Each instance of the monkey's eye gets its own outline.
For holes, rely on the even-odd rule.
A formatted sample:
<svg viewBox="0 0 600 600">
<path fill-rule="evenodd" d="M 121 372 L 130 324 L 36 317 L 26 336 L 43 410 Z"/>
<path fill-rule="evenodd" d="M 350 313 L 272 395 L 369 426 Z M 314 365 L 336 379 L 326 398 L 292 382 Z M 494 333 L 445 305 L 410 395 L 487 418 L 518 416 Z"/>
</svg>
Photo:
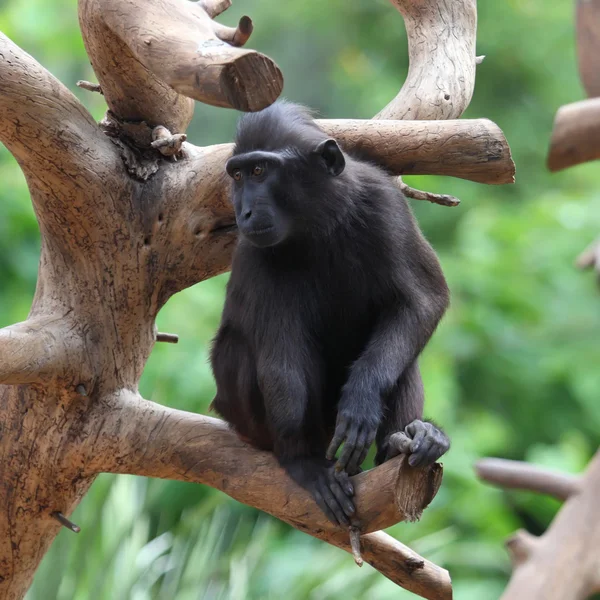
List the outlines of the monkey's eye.
<svg viewBox="0 0 600 600">
<path fill-rule="evenodd" d="M 264 171 L 263 167 L 257 165 L 257 166 L 254 167 L 252 172 L 253 176 L 260 176 Z"/>
<path fill-rule="evenodd" d="M 241 171 L 240 169 L 235 169 L 232 175 L 234 180 L 236 181 L 240 181 L 242 176 Z"/>
</svg>

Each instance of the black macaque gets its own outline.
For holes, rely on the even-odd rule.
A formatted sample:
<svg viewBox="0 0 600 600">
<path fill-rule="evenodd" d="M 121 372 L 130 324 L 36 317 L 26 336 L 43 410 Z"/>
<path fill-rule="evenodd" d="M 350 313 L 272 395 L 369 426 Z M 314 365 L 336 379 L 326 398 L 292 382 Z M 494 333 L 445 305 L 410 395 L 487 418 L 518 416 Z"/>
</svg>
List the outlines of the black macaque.
<svg viewBox="0 0 600 600">
<path fill-rule="evenodd" d="M 234 151 L 225 168 L 232 179 L 232 197 L 240 236 L 233 262 L 221 324 L 212 346 L 211 361 L 218 390 L 212 406 L 244 439 L 256 447 L 273 451 L 290 476 L 310 492 L 331 522 L 347 525 L 354 521 L 353 488 L 348 476 L 358 472 L 372 443 L 377 442 L 376 464 L 404 452 L 413 466 L 432 463 L 448 450 L 450 440 L 433 424 L 422 421 L 424 394 L 417 359 L 448 306 L 449 292 L 436 255 L 422 235 L 405 200 L 391 176 L 372 164 L 347 155 L 319 128 L 305 108 L 281 101 L 264 110 L 242 116 L 238 126 Z M 345 445 L 336 465 L 333 459 L 341 444 Z"/>
</svg>

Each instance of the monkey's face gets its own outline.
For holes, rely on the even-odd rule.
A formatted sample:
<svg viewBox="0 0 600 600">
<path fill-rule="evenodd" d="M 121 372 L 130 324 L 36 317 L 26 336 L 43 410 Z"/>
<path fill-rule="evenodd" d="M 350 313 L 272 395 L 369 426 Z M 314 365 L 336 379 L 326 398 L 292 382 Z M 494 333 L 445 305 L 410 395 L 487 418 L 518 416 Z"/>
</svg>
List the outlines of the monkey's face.
<svg viewBox="0 0 600 600">
<path fill-rule="evenodd" d="M 267 247 L 276 245 L 288 238 L 292 231 L 293 219 L 289 209 L 289 195 L 286 191 L 283 157 L 276 153 L 256 151 L 234 156 L 228 161 L 226 169 L 233 181 L 232 198 L 239 232 L 253 244 L 259 247 Z"/>
<path fill-rule="evenodd" d="M 299 147 L 292 150 L 270 151 L 252 151 L 232 156 L 225 167 L 233 182 L 232 198 L 239 232 L 254 245 L 260 247 L 274 246 L 292 237 L 301 237 L 309 232 L 313 236 L 320 228 L 324 230 L 331 219 L 326 213 L 334 207 L 327 207 L 326 189 L 343 172 L 345 165 L 344 157 L 335 140 L 327 139 L 303 150 Z"/>
</svg>

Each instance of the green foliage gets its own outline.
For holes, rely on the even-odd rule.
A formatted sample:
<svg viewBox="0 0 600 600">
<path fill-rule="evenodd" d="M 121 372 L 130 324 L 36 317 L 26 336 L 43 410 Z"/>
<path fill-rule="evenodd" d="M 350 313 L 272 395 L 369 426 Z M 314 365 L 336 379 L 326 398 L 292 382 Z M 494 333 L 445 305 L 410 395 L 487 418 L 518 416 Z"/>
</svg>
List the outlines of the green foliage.
<svg viewBox="0 0 600 600">
<path fill-rule="evenodd" d="M 444 425 L 454 441 L 446 460 L 443 488 L 419 524 L 399 524 L 390 532 L 425 556 L 451 570 L 458 599 L 497 599 L 510 571 L 502 540 L 520 525 L 541 533 L 558 508 L 554 501 L 524 493 L 503 493 L 476 482 L 472 467 L 475 460 L 486 455 L 525 459 L 570 472 L 582 469 L 600 441 L 599 362 L 600 301 L 593 277 L 575 271 L 572 259 L 600 230 L 600 173 L 596 164 L 578 167 L 558 175 L 548 174 L 544 162 L 554 114 L 559 105 L 583 98 L 577 77 L 571 3 L 514 0 L 479 3 L 478 53 L 488 56 L 479 68 L 475 96 L 466 116 L 492 118 L 505 130 L 517 165 L 517 186 L 485 186 L 449 178 L 413 177 L 409 185 L 456 195 L 464 201 L 456 210 L 414 202 L 415 213 L 440 255 L 452 289 L 452 307 L 421 360 L 427 391 L 427 412 Z M 83 527 L 79 536 L 63 530 L 43 563 L 27 598 L 64 600 L 237 599 L 379 600 L 410 597 L 367 566 L 357 570 L 350 557 L 203 486 L 128 477 L 100 476 L 72 518 Z M 253 16 L 256 28 L 250 45 L 272 56 L 285 72 L 285 97 L 309 104 L 326 117 L 370 117 L 395 95 L 408 67 L 401 18 L 386 0 L 275 3 L 239 0 L 221 19 L 231 25 L 245 12 Z M 159 316 L 158 329 L 181 334 L 180 345 L 158 345 L 150 359 L 141 384 L 142 393 L 153 401 L 205 413 L 215 389 L 208 363 L 208 343 L 215 330 L 222 305 L 226 275 L 176 295 Z M 3 0 L 0 6 L 0 28 L 60 78 L 99 119 L 105 108 L 101 97 L 75 88 L 77 79 L 95 80 L 79 34 L 74 0 Z M 26 318 L 36 281 L 39 235 L 23 176 L 7 151 L 0 146 L 0 327 Z M 232 111 L 198 105 L 189 140 L 200 145 L 230 140 L 237 115 Z"/>
</svg>

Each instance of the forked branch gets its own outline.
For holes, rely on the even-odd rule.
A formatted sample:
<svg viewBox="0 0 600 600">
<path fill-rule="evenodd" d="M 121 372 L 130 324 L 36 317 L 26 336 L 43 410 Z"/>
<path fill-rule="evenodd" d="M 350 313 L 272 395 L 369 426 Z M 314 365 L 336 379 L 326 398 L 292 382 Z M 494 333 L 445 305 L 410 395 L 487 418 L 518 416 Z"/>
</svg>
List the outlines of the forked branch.
<svg viewBox="0 0 600 600">
<path fill-rule="evenodd" d="M 478 465 L 478 471 L 483 478 L 498 485 L 538 491 L 566 498 L 566 502 L 554 519 L 548 530 L 539 539 L 524 532 L 519 532 L 507 543 L 515 569 L 501 600 L 584 600 L 600 590 L 600 504 L 597 499 L 600 492 L 600 452 L 598 452 L 590 464 L 586 473 L 578 479 L 541 471 L 532 466 L 494 461 L 484 461 Z M 530 474 L 532 481 L 527 481 L 525 474 Z"/>
<path fill-rule="evenodd" d="M 91 177 L 105 182 L 116 177 L 115 171 L 119 166 L 117 154 L 113 150 L 111 143 L 102 133 L 92 117 L 71 92 L 35 60 L 0 32 L 0 140 L 19 162 L 31 185 L 32 179 L 39 179 L 45 188 L 52 188 L 54 197 L 64 200 L 63 210 L 68 211 L 79 208 L 69 204 L 68 194 L 61 193 L 61 185 L 89 187 Z"/>
<path fill-rule="evenodd" d="M 152 126 L 163 125 L 174 133 L 184 133 L 193 113 L 193 99 L 208 104 L 253 112 L 269 105 L 281 94 L 283 80 L 280 70 L 269 58 L 255 51 L 241 49 L 252 33 L 252 22 L 247 16 L 241 19 L 237 28 L 226 27 L 213 21 L 212 17 L 227 9 L 229 2 L 213 0 L 202 2 L 155 0 L 150 3 L 140 0 L 79 0 L 80 20 L 87 49 L 109 108 L 120 119 L 148 122 Z M 115 61 L 114 56 L 120 56 L 121 60 Z"/>
</svg>

